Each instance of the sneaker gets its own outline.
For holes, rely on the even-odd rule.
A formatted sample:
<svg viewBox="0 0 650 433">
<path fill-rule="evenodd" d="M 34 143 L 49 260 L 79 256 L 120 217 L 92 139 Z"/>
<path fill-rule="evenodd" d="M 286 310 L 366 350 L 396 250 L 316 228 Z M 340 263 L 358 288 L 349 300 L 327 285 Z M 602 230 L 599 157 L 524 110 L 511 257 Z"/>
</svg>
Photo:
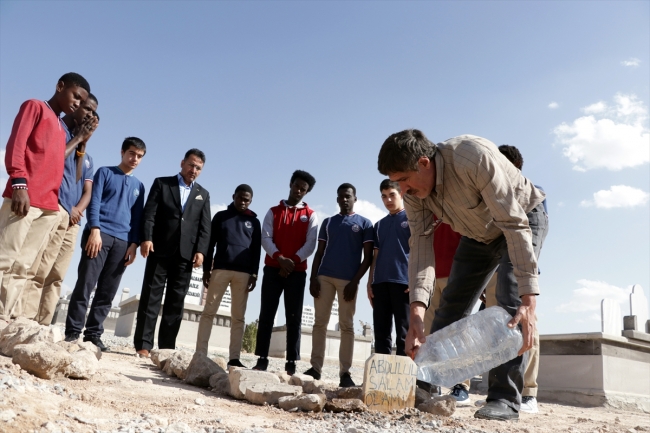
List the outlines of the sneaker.
<svg viewBox="0 0 650 433">
<path fill-rule="evenodd" d="M 246 366 L 241 363 L 239 359 L 231 359 L 227 364 L 227 366 L 232 366 L 236 367 L 247 368 Z"/>
<path fill-rule="evenodd" d="M 268 362 L 269 364 L 268 358 L 263 358 L 259 357 L 257 361 L 256 365 L 251 369 L 261 371 L 266 371 L 268 367 Z"/>
<path fill-rule="evenodd" d="M 83 342 L 89 341 L 99 348 L 103 352 L 107 352 L 111 350 L 109 348 L 105 346 L 100 337 L 84 337 Z"/>
<path fill-rule="evenodd" d="M 76 333 L 74 333 L 72 334 L 66 335 L 65 340 L 63 341 L 73 343 L 79 340 L 80 334 Z"/>
<path fill-rule="evenodd" d="M 530 413 L 531 414 L 535 414 L 539 412 L 536 397 L 532 396 L 523 396 L 522 398 L 522 402 L 520 408 L 520 412 Z"/>
<path fill-rule="evenodd" d="M 316 380 L 320 380 L 321 378 L 321 374 L 318 372 L 312 367 L 303 373 L 303 374 L 308 375 L 312 377 Z"/>
<path fill-rule="evenodd" d="M 345 388 L 350 387 L 354 387 L 356 386 L 351 377 L 350 373 L 346 372 L 347 373 L 343 373 L 340 377 L 340 380 L 339 387 Z"/>
<path fill-rule="evenodd" d="M 457 406 L 465 406 L 472 405 L 467 391 L 462 385 L 458 384 L 454 386 L 449 394 L 455 398 Z"/>
<path fill-rule="evenodd" d="M 485 406 L 477 411 L 474 415 L 475 418 L 502 421 L 519 421 L 519 413 L 504 403 L 496 400 L 492 400 L 487 402 Z"/>
<path fill-rule="evenodd" d="M 475 402 L 475 406 L 480 407 L 481 407 L 485 406 L 487 402 L 486 399 L 480 399 Z"/>
<path fill-rule="evenodd" d="M 285 364 L 285 370 L 287 374 L 291 376 L 295 374 L 296 372 L 296 365 L 295 361 L 287 361 Z"/>
</svg>

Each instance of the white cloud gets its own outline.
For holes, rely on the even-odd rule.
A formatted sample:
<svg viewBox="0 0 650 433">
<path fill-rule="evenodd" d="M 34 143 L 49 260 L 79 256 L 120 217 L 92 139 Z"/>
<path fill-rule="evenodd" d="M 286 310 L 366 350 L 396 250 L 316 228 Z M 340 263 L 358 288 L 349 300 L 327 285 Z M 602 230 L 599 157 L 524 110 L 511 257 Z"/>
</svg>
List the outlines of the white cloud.
<svg viewBox="0 0 650 433">
<path fill-rule="evenodd" d="M 623 66 L 630 67 L 635 67 L 639 66 L 640 62 L 641 62 L 640 59 L 636 58 L 630 58 L 630 59 L 622 61 L 621 63 Z"/>
<path fill-rule="evenodd" d="M 595 281 L 583 279 L 577 281 L 581 288 L 573 290 L 571 298 L 569 302 L 558 305 L 555 309 L 556 312 L 565 313 L 591 313 L 588 318 L 592 319 L 595 318 L 600 319 L 599 311 L 602 299 L 607 298 L 614 300 L 622 305 L 629 301 L 630 288 L 625 289 L 614 286 L 602 281 Z"/>
<path fill-rule="evenodd" d="M 581 206 L 595 206 L 599 208 L 609 209 L 614 208 L 639 206 L 647 203 L 650 198 L 650 194 L 640 189 L 624 185 L 614 185 L 608 190 L 601 190 L 593 194 L 593 200 L 586 200 L 581 202 Z"/>
<path fill-rule="evenodd" d="M 550 103 L 549 102 L 548 107 L 550 109 L 557 109 L 559 106 L 560 105 L 556 102 L 554 101 Z"/>
<path fill-rule="evenodd" d="M 626 95 L 618 93 L 614 96 L 615 107 L 609 107 L 603 102 L 592 104 L 582 109 L 587 115 L 576 119 L 569 124 L 563 123 L 554 128 L 557 143 L 563 146 L 563 153 L 574 165 L 574 170 L 583 171 L 599 168 L 605 168 L 609 170 L 619 170 L 644 164 L 650 162 L 650 133 L 647 125 L 648 117 L 648 108 L 634 95 Z"/>
<path fill-rule="evenodd" d="M 215 204 L 211 205 L 211 212 L 213 218 L 215 214 L 220 211 L 227 209 L 227 205 L 223 203 L 219 203 L 221 204 Z"/>
<path fill-rule="evenodd" d="M 368 219 L 374 224 L 375 223 L 387 215 L 388 213 L 371 202 L 359 199 L 354 207 L 354 212 Z"/>
</svg>

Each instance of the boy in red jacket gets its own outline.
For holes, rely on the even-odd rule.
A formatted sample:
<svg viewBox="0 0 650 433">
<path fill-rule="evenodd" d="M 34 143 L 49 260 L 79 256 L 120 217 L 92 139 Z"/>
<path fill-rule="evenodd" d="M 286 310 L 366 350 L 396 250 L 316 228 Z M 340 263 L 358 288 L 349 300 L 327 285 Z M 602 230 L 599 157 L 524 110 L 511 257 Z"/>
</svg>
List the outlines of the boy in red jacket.
<svg viewBox="0 0 650 433">
<path fill-rule="evenodd" d="M 300 359 L 300 344 L 302 311 L 306 278 L 307 259 L 315 250 L 317 239 L 317 214 L 301 199 L 312 190 L 316 182 L 313 176 L 303 170 L 296 170 L 291 177 L 289 199 L 281 201 L 279 205 L 271 208 L 264 218 L 262 230 L 262 246 L 266 253 L 261 293 L 261 309 L 259 319 L 255 354 L 259 357 L 256 366 L 252 369 L 265 371 L 268 366 L 268 355 L 274 319 L 278 308 L 280 297 L 284 291 L 284 301 L 287 331 L 287 351 L 285 369 L 290 376 L 295 373 L 295 361 Z"/>
<path fill-rule="evenodd" d="M 54 96 L 48 101 L 32 99 L 23 103 L 15 119 L 6 148 L 5 163 L 9 179 L 6 186 L 0 212 L 0 320 L 8 321 L 27 279 L 27 274 L 58 218 L 58 193 L 63 174 L 66 144 L 65 128 L 59 117 L 61 113 L 72 114 L 88 96 L 90 89 L 88 82 L 79 74 L 68 73 L 59 78 Z"/>
</svg>

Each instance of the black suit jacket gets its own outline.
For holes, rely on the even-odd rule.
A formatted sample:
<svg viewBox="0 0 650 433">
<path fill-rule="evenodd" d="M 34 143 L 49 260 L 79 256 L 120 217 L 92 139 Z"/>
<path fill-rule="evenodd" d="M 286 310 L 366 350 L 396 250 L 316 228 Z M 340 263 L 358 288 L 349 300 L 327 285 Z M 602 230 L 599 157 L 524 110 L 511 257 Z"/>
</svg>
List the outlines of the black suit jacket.
<svg viewBox="0 0 650 433">
<path fill-rule="evenodd" d="M 183 259 L 191 261 L 195 253 L 200 252 L 206 257 L 210 239 L 211 219 L 209 192 L 196 182 L 195 183 L 187 200 L 185 210 L 182 210 L 181 204 L 178 177 L 174 176 L 156 178 L 153 183 L 144 208 L 142 219 L 143 223 L 141 241 L 153 241 L 155 256 L 160 258 L 171 257 L 180 249 L 180 254 Z"/>
</svg>

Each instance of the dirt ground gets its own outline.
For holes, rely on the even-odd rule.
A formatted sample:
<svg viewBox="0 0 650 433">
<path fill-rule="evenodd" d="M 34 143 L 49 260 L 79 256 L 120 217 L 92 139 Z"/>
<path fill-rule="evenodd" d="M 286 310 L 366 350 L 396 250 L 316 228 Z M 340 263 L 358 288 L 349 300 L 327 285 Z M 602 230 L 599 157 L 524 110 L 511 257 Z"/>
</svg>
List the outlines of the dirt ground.
<svg viewBox="0 0 650 433">
<path fill-rule="evenodd" d="M 171 378 L 160 371 L 147 359 L 136 358 L 130 349 L 124 348 L 105 353 L 100 361 L 101 369 L 91 380 L 74 380 L 63 378 L 48 380 L 37 379 L 12 364 L 10 358 L 0 356 L 0 370 L 35 384 L 24 389 L 8 388 L 0 391 L 0 413 L 9 409 L 17 414 L 10 423 L 0 421 L 0 432 L 19 432 L 46 431 L 47 421 L 65 425 L 72 432 L 92 432 L 117 430 L 146 414 L 152 419 L 163 418 L 169 423 L 185 422 L 194 429 L 203 425 L 231 432 L 252 431 L 277 432 L 300 431 L 299 426 L 310 420 L 329 420 L 326 414 L 289 413 L 273 407 L 259 406 L 217 395 L 208 390 L 187 385 L 175 378 Z M 452 419 L 445 420 L 445 424 L 465 429 L 495 432 L 631 432 L 650 431 L 650 415 L 603 408 L 581 408 L 541 402 L 539 415 L 522 414 L 519 423 L 505 423 L 477 420 L 472 417 L 477 407 L 459 407 Z M 59 393 L 38 390 L 38 386 L 51 388 L 58 384 Z M 399 428 L 396 415 L 387 414 L 385 418 Z M 472 394 L 472 400 L 478 400 L 483 396 Z M 344 419 L 351 423 L 356 414 Z"/>
</svg>

